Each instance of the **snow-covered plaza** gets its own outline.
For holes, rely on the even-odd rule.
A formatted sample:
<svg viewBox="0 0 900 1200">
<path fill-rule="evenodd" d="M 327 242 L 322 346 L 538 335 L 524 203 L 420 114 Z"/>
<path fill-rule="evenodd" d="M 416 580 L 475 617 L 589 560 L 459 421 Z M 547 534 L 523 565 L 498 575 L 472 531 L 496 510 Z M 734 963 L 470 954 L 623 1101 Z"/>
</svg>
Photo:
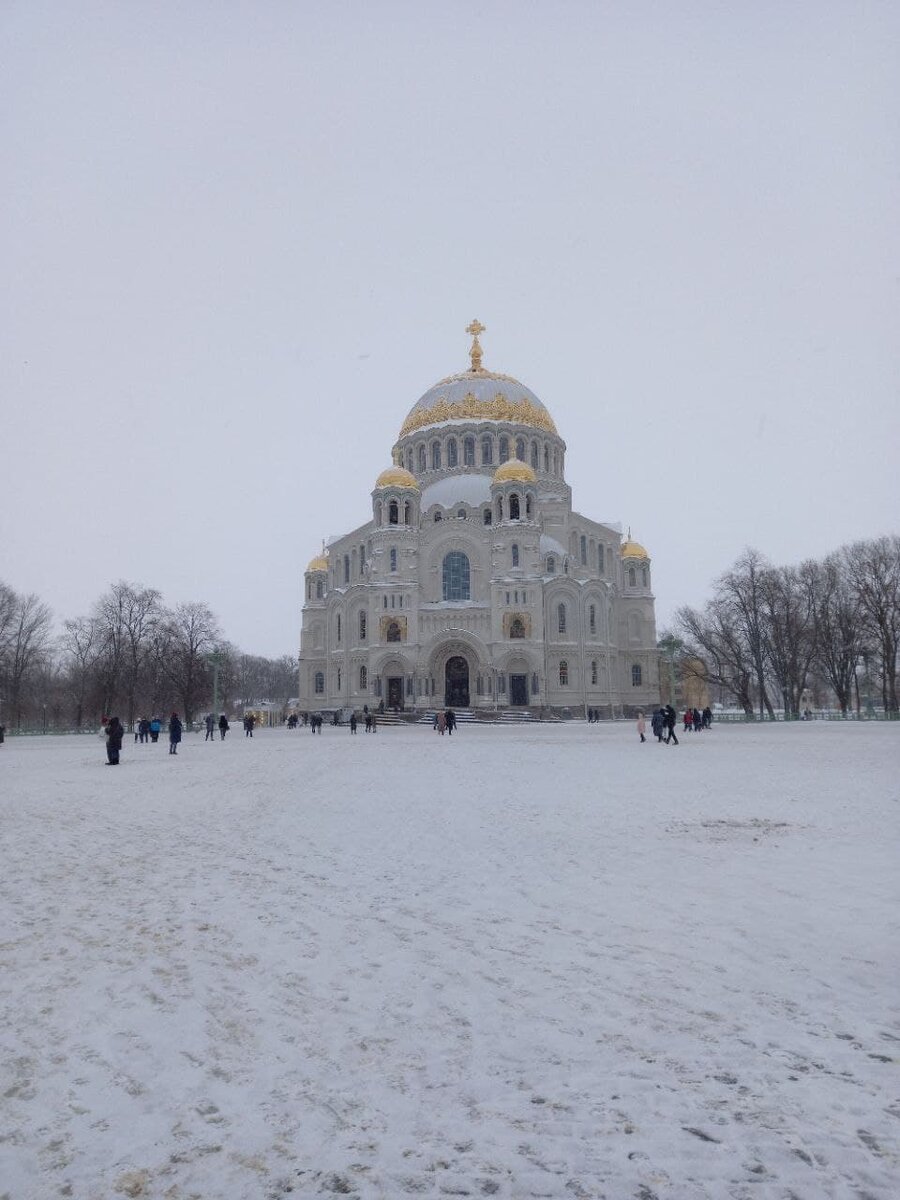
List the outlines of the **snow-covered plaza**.
<svg viewBox="0 0 900 1200">
<path fill-rule="evenodd" d="M 3 1020 L 0 1098 L 0 1197 L 15 1199 L 146 1197 L 267 1200 L 289 1196 L 677 1199 L 892 1200 L 900 1193 L 899 725 L 815 723 L 790 726 L 718 726 L 675 747 L 639 744 L 631 724 L 467 727 L 443 739 L 427 728 L 259 732 L 209 744 L 189 734 L 177 755 L 126 740 L 119 771 L 108 769 L 100 737 L 18 738 L 0 747 L 0 1001 Z"/>
</svg>

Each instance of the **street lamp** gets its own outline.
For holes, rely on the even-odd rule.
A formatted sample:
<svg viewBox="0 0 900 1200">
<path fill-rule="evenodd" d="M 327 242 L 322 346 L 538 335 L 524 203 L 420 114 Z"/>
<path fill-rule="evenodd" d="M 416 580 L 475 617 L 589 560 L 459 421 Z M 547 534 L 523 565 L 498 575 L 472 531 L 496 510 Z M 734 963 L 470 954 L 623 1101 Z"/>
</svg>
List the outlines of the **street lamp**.
<svg viewBox="0 0 900 1200">
<path fill-rule="evenodd" d="M 676 690 L 675 661 L 676 652 L 683 648 L 684 643 L 673 635 L 669 634 L 666 638 L 660 640 L 657 647 L 667 652 L 669 661 L 670 677 L 670 702 L 675 708 Z"/>
</svg>

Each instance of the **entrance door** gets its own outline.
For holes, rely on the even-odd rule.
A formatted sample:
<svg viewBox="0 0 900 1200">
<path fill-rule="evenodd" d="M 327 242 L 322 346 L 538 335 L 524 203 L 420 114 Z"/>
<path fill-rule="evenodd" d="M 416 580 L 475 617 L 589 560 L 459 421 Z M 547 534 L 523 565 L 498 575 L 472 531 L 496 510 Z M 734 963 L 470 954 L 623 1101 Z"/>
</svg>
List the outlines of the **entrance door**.
<svg viewBox="0 0 900 1200">
<path fill-rule="evenodd" d="M 389 677 L 387 683 L 387 704 L 389 709 L 403 709 L 403 681 L 402 677 Z"/>
<path fill-rule="evenodd" d="M 514 674 L 510 676 L 510 697 L 512 706 L 526 706 L 528 703 L 528 696 L 527 675 L 523 674 Z"/>
<path fill-rule="evenodd" d="M 445 704 L 452 708 L 467 708 L 469 704 L 469 670 L 467 660 L 461 656 L 454 656 L 447 660 L 445 675 Z"/>
</svg>

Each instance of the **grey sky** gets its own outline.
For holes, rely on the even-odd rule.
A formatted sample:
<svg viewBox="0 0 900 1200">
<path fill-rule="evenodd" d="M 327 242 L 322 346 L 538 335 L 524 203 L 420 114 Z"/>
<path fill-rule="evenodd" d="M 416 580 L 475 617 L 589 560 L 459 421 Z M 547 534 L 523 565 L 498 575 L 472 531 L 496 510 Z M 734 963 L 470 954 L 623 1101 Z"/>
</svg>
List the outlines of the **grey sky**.
<svg viewBox="0 0 900 1200">
<path fill-rule="evenodd" d="M 483 320 L 484 366 L 519 377 L 546 403 L 568 445 L 567 470 L 576 508 L 594 519 L 622 521 L 652 553 L 660 627 L 680 603 L 702 601 L 712 580 L 749 542 L 781 562 L 821 554 L 846 540 L 898 529 L 898 387 L 900 8 L 896 3 L 621 4 L 46 4 L 29 0 L 0 7 L 3 198 L 0 339 L 0 580 L 46 598 L 59 618 L 80 615 L 115 578 L 156 585 L 169 601 L 205 599 L 241 647 L 268 655 L 297 651 L 302 571 L 324 536 L 358 526 L 370 516 L 370 491 L 410 406 L 439 378 L 468 366 L 466 323 Z"/>
</svg>

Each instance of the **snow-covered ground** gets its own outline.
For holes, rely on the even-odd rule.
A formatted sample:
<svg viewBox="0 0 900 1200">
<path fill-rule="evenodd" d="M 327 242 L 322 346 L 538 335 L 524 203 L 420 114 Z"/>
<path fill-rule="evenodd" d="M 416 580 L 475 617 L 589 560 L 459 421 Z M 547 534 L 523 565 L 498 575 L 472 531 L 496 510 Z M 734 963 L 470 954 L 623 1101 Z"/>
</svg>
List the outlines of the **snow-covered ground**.
<svg viewBox="0 0 900 1200">
<path fill-rule="evenodd" d="M 0 1054 L 0 1198 L 203 1198 L 474 1196 L 686 1200 L 732 1198 L 895 1200 L 900 1193 L 900 961 L 898 927 L 900 726 L 826 723 L 768 727 L 721 726 L 669 748 L 639 743 L 630 725 L 462 728 L 451 740 L 423 727 L 358 734 L 263 731 L 210 744 L 189 734 L 178 756 L 126 740 L 120 768 L 106 768 L 100 737 L 11 739 L 0 750 Z"/>
</svg>

